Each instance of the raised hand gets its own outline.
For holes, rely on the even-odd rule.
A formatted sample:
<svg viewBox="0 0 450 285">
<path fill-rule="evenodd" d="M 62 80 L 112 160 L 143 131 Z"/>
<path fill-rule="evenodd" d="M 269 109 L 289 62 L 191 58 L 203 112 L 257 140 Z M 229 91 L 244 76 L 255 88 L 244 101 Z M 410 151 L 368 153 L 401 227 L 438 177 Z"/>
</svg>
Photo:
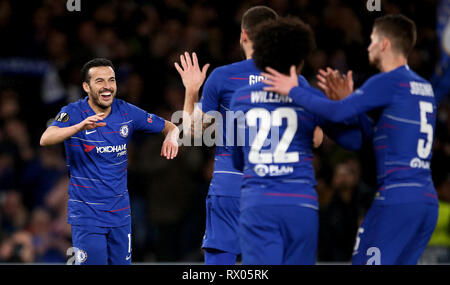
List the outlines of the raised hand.
<svg viewBox="0 0 450 285">
<path fill-rule="evenodd" d="M 183 53 L 185 54 L 180 55 L 180 60 L 181 66 L 175 61 L 174 65 L 176 69 L 182 78 L 183 84 L 187 90 L 193 90 L 198 91 L 203 83 L 206 77 L 206 73 L 210 65 L 206 63 L 201 70 L 198 61 L 197 56 L 195 52 L 192 53 L 192 59 L 188 52 Z"/>
<path fill-rule="evenodd" d="M 270 86 L 264 87 L 264 91 L 270 91 L 278 93 L 282 95 L 288 95 L 292 88 L 298 86 L 298 79 L 295 66 L 291 66 L 290 71 L 290 76 L 281 73 L 270 67 L 266 67 L 266 72 L 262 72 L 261 74 L 265 79 L 261 81 L 267 84 Z"/>
<path fill-rule="evenodd" d="M 346 75 L 341 75 L 338 70 L 332 70 L 331 68 L 327 68 L 327 70 L 320 69 L 317 75 L 318 83 L 318 87 L 323 90 L 327 97 L 332 100 L 339 100 L 343 99 L 349 95 L 353 92 L 354 84 L 352 76 L 352 70 L 348 71 Z"/>
<path fill-rule="evenodd" d="M 40 141 L 40 145 L 43 146 L 53 145 L 62 142 L 73 135 L 81 131 L 93 129 L 99 127 L 107 126 L 105 122 L 97 122 L 104 119 L 105 113 L 100 113 L 95 115 L 88 117 L 84 120 L 78 124 L 67 127 L 62 127 L 52 126 L 48 127 L 41 137 Z"/>
<path fill-rule="evenodd" d="M 98 114 L 93 115 L 89 117 L 88 117 L 77 125 L 79 131 L 94 129 L 94 128 L 106 126 L 106 123 L 104 122 L 97 122 L 103 120 L 105 115 L 104 113 L 100 113 Z"/>
</svg>

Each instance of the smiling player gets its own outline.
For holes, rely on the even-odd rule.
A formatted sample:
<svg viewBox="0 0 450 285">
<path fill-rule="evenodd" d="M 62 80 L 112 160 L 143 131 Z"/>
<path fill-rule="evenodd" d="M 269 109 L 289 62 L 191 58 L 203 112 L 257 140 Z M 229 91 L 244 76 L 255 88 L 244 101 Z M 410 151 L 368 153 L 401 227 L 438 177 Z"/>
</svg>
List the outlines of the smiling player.
<svg viewBox="0 0 450 285">
<path fill-rule="evenodd" d="M 127 186 L 127 146 L 131 136 L 136 131 L 151 133 L 162 133 L 166 136 L 160 154 L 168 159 L 173 159 L 178 153 L 178 129 L 175 125 L 122 100 L 115 98 L 117 88 L 113 64 L 109 60 L 98 58 L 87 62 L 82 69 L 83 87 L 88 96 L 76 102 L 63 107 L 53 122 L 42 135 L 40 145 L 45 146 L 64 142 L 70 178 L 68 208 L 68 223 L 72 225 L 72 238 L 77 264 L 118 265 L 131 264 L 131 216 L 129 196 Z"/>
</svg>

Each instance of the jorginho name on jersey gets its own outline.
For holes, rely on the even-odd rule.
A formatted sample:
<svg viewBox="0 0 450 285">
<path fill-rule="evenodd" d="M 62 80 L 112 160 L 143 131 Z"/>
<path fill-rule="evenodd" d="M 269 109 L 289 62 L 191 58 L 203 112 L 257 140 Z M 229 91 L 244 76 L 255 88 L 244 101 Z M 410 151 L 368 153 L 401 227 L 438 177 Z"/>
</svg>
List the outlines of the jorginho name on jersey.
<svg viewBox="0 0 450 285">
<path fill-rule="evenodd" d="M 103 120 L 107 126 L 78 132 L 64 142 L 68 167 L 70 175 L 68 209 L 68 222 L 73 225 L 120 226 L 129 223 L 131 211 L 127 186 L 127 146 L 133 131 L 141 131 L 149 133 L 159 133 L 164 129 L 165 120 L 124 101 L 116 98 L 112 105 L 111 113 Z M 55 121 L 50 125 L 61 127 L 68 127 L 74 125 L 95 114 L 89 105 L 86 97 L 64 107 L 56 117 Z"/>
</svg>

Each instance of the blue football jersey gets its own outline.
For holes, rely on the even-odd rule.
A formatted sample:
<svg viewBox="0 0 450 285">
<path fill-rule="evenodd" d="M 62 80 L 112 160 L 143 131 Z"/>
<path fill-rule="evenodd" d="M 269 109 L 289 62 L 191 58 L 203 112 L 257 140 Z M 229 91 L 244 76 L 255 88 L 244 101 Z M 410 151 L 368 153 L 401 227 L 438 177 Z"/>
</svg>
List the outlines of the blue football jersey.
<svg viewBox="0 0 450 285">
<path fill-rule="evenodd" d="M 236 130 L 233 116 L 229 116 L 231 99 L 235 91 L 240 88 L 253 85 L 262 80 L 261 71 L 257 69 L 252 59 L 249 59 L 216 68 L 209 76 L 205 83 L 199 105 L 200 109 L 205 113 L 209 115 L 219 117 L 216 139 L 214 177 L 209 189 L 209 195 L 218 195 L 225 196 L 240 197 L 240 187 L 231 187 L 226 181 L 234 180 L 239 185 L 242 178 L 242 172 L 236 169 L 233 165 L 231 157 L 232 154 L 230 146 L 235 144 L 236 133 L 226 130 Z M 308 86 L 307 81 L 302 76 L 298 79 L 302 86 Z M 216 116 L 218 111 L 221 116 Z M 223 176 L 222 180 L 218 175 Z"/>
<path fill-rule="evenodd" d="M 258 205 L 298 205 L 318 209 L 318 200 L 315 188 L 316 183 L 313 165 L 312 166 L 313 156 L 312 148 L 315 126 L 323 126 L 325 133 L 330 126 L 328 122 L 298 106 L 294 105 L 291 97 L 263 90 L 265 84 L 260 82 L 254 85 L 237 90 L 233 96 L 231 107 L 233 111 L 242 113 L 238 118 L 238 146 L 233 149 L 233 157 L 236 166 L 237 156 L 241 156 L 244 174 L 242 190 L 241 209 Z M 362 138 L 360 130 L 354 126 L 347 131 L 343 131 L 341 135 L 348 137 L 336 140 L 346 148 L 353 149 L 360 147 Z"/>
<path fill-rule="evenodd" d="M 432 155 L 432 148 L 436 117 L 436 106 L 432 86 L 424 79 L 411 70 L 409 66 L 405 65 L 388 72 L 380 73 L 372 77 L 351 95 L 340 101 L 333 101 L 316 96 L 305 88 L 299 87 L 293 88 L 289 94 L 296 104 L 311 112 L 333 121 L 338 122 L 351 118 L 369 111 L 373 121 L 373 127 L 372 140 L 375 154 L 378 184 L 379 188 L 375 198 L 377 203 L 390 204 L 425 201 L 431 203 L 437 203 L 437 198 L 431 176 L 430 162 Z"/>
<path fill-rule="evenodd" d="M 70 176 L 68 208 L 68 223 L 75 225 L 90 225 L 111 227 L 124 225 L 130 222 L 130 205 L 127 184 L 127 146 L 131 136 L 136 131 L 142 131 L 148 133 L 159 133 L 164 129 L 165 120 L 124 101 L 119 99 L 114 99 L 110 113 L 102 122 L 106 122 L 106 126 L 79 132 L 64 141 L 67 163 Z M 51 126 L 67 127 L 77 124 L 95 113 L 88 103 L 88 97 L 68 105 L 62 108 Z"/>
</svg>

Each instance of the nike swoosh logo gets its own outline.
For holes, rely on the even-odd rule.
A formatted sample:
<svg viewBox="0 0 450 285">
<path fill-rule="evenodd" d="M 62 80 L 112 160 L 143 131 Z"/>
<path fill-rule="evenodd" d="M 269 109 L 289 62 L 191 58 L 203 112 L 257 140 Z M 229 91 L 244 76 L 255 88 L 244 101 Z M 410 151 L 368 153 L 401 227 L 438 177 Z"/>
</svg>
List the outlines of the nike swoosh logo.
<svg viewBox="0 0 450 285">
<path fill-rule="evenodd" d="M 126 260 L 129 260 L 131 257 L 131 255 L 128 255 L 126 258 Z"/>
<path fill-rule="evenodd" d="M 86 135 L 88 135 L 92 133 L 97 132 L 97 130 L 90 131 L 86 130 Z"/>
</svg>

